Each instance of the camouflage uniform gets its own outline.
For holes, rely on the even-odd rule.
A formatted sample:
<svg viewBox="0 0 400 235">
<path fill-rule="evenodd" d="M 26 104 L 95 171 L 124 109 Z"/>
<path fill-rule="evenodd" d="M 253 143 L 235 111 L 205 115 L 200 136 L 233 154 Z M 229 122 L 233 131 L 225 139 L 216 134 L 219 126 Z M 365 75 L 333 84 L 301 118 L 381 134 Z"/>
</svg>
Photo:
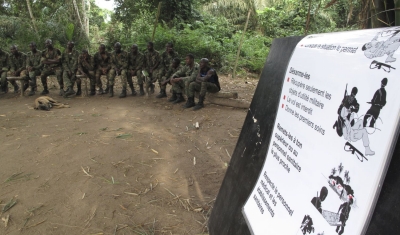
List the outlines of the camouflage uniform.
<svg viewBox="0 0 400 235">
<path fill-rule="evenodd" d="M 121 50 L 119 54 L 117 54 L 114 50 L 111 54 L 111 66 L 109 84 L 110 86 L 114 86 L 114 82 L 116 75 L 116 70 L 117 68 L 121 70 L 119 75 L 120 75 L 122 85 L 123 89 L 126 89 L 127 85 L 127 79 L 128 59 L 128 53 L 122 50 Z"/>
<path fill-rule="evenodd" d="M 9 69 L 8 61 L 9 59 L 9 54 L 6 52 L 0 49 L 0 65 L 1 69 L 0 74 L 1 72 L 1 78 L 0 82 L 1 88 L 5 91 L 7 84 L 7 72 Z"/>
<path fill-rule="evenodd" d="M 109 79 L 111 74 L 110 72 L 111 66 L 111 55 L 109 52 L 105 51 L 104 58 L 100 52 L 96 52 L 93 57 L 94 61 L 95 69 L 95 76 L 97 85 L 101 90 L 102 88 L 102 82 L 100 78 L 102 74 L 107 76 L 107 83 L 109 83 Z M 108 70 L 108 74 L 103 74 L 102 68 L 106 69 Z"/>
<path fill-rule="evenodd" d="M 71 88 L 73 87 L 76 80 L 77 80 L 75 74 L 78 68 L 78 61 L 79 53 L 78 51 L 73 49 L 71 53 L 68 52 L 67 48 L 63 53 L 61 59 L 61 61 L 63 69 L 63 79 L 66 87 L 70 87 Z M 68 74 L 70 73 L 71 75 Z"/>
<path fill-rule="evenodd" d="M 171 76 L 174 77 L 181 77 L 182 79 L 181 81 L 173 83 L 172 88 L 175 93 L 185 93 L 187 97 L 189 97 L 188 92 L 189 84 L 194 81 L 195 81 L 197 75 L 199 71 L 199 64 L 195 62 L 193 68 L 191 68 L 187 65 L 186 65 L 180 70 L 176 72 Z"/>
<path fill-rule="evenodd" d="M 160 83 L 161 81 L 161 74 L 163 69 L 162 66 L 161 62 L 161 58 L 158 51 L 154 50 L 151 52 L 147 50 L 144 54 L 145 62 L 145 68 L 149 74 L 149 78 L 147 82 L 146 80 L 146 86 L 149 87 L 153 83 L 158 80 Z M 153 72 L 151 75 L 150 70 L 158 63 L 160 64 L 158 66 Z"/>
<path fill-rule="evenodd" d="M 33 69 L 27 74 L 29 74 L 29 78 L 31 81 L 31 83 L 32 89 L 36 89 L 36 76 L 38 76 L 41 74 L 41 70 L 43 66 L 43 65 L 41 62 L 41 56 L 42 52 L 38 50 L 37 50 L 35 54 L 34 55 L 31 51 L 26 54 L 26 68 L 30 67 Z"/>
<path fill-rule="evenodd" d="M 82 74 L 79 72 L 82 71 L 87 74 L 90 80 L 90 86 L 92 91 L 94 92 L 95 88 L 95 82 L 96 82 L 95 78 L 94 65 L 94 60 L 93 58 L 89 53 L 88 56 L 85 60 L 82 54 L 80 54 L 78 58 L 78 68 L 77 75 L 78 75 Z"/>
<path fill-rule="evenodd" d="M 142 53 L 138 52 L 136 56 L 131 53 L 128 54 L 128 66 L 129 64 L 128 71 L 128 82 L 129 84 L 133 84 L 132 78 L 133 76 L 137 76 L 137 80 L 138 84 L 139 85 L 143 84 L 143 78 L 141 74 L 141 71 L 143 67 L 144 63 L 144 56 Z M 136 74 L 131 74 L 132 69 L 137 71 Z"/>
<path fill-rule="evenodd" d="M 162 72 L 162 76 L 166 76 L 165 75 L 169 70 L 174 58 L 179 58 L 179 54 L 175 51 L 172 52 L 172 55 L 170 54 L 166 51 L 164 51 L 161 56 L 161 62 L 160 67 L 161 65 L 163 70 Z"/>
<path fill-rule="evenodd" d="M 57 64 L 44 64 L 41 73 L 41 81 L 43 85 L 45 91 L 47 91 L 48 90 L 47 85 L 47 77 L 50 75 L 56 75 L 61 90 L 65 86 L 63 85 L 62 74 L 61 61 Z M 59 49 L 53 48 L 52 52 L 47 49 L 45 49 L 42 53 L 42 58 L 41 62 L 47 59 L 56 59 L 60 58 L 61 59 L 61 52 Z"/>
<path fill-rule="evenodd" d="M 196 91 L 199 92 L 199 97 L 205 97 L 205 96 L 207 92 L 211 93 L 215 93 L 220 91 L 220 85 L 219 87 L 218 77 L 215 71 L 214 70 L 215 74 L 206 82 L 200 82 L 194 81 L 190 83 L 187 95 L 189 96 L 187 97 L 194 97 Z M 201 72 L 200 70 L 200 76 L 202 77 L 206 76 L 208 71 L 213 70 L 211 67 L 207 72 Z M 197 76 L 197 73 L 194 77 L 195 80 Z"/>
<path fill-rule="evenodd" d="M 180 64 L 177 68 L 173 68 L 171 63 L 169 70 L 166 72 L 165 76 L 163 76 L 161 80 L 162 80 L 162 83 L 168 79 L 172 77 L 172 75 L 182 69 L 183 68 Z M 166 85 L 161 85 L 161 89 L 166 89 Z"/>
<path fill-rule="evenodd" d="M 26 70 L 26 56 L 25 54 L 21 52 L 17 52 L 17 56 L 13 54 L 10 54 L 9 57 L 9 66 L 10 70 L 7 72 L 7 76 L 13 76 L 11 72 L 15 72 L 15 76 L 19 76 L 23 78 L 24 78 L 24 90 L 26 90 L 28 83 L 28 78 L 25 68 Z M 10 81 L 10 82 L 14 87 L 18 87 L 15 81 Z"/>
</svg>

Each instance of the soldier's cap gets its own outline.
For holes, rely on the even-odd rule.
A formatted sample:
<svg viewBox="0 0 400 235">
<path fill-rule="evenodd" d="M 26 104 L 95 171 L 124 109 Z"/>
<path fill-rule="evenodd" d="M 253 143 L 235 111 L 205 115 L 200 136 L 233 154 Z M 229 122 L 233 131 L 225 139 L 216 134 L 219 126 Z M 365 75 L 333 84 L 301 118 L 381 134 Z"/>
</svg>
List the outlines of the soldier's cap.
<svg viewBox="0 0 400 235">
<path fill-rule="evenodd" d="M 203 58 L 199 61 L 207 63 L 210 61 L 206 58 Z"/>
<path fill-rule="evenodd" d="M 385 78 L 384 79 L 383 78 L 381 82 L 383 86 L 386 86 L 388 82 L 388 80 L 389 79 Z"/>
</svg>

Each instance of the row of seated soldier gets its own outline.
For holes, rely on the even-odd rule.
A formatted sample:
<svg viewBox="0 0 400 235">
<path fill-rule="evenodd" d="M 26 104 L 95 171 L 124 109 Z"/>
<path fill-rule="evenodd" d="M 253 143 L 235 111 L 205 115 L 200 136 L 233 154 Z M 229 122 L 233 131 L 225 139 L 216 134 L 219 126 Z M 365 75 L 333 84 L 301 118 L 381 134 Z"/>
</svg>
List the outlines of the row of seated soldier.
<svg viewBox="0 0 400 235">
<path fill-rule="evenodd" d="M 36 77 L 40 76 L 43 89 L 39 95 L 49 95 L 47 80 L 48 76 L 55 75 L 60 88 L 59 95 L 66 98 L 81 95 L 81 79 L 88 78 L 90 82 L 90 96 L 96 95 L 96 85 L 98 95 L 108 94 L 110 98 L 114 96 L 114 86 L 117 75 L 122 85 L 122 89 L 119 98 L 127 97 L 128 84 L 132 96 L 145 95 L 145 90 L 149 96 L 155 92 L 155 83 L 159 83 L 160 91 L 156 98 L 167 98 L 166 87 L 171 84 L 172 95 L 167 101 L 177 104 L 185 101 L 185 95 L 187 100 L 183 107 L 197 110 L 203 108 L 206 93 L 215 93 L 221 90 L 216 71 L 211 67 L 207 58 L 203 58 L 196 64 L 193 54 L 187 54 L 183 66 L 178 54 L 174 49 L 173 43 L 167 43 L 165 51 L 161 54 L 155 49 L 153 42 L 148 42 L 146 51 L 142 54 L 137 45 L 133 44 L 130 48 L 130 52 L 122 50 L 119 41 L 114 46 L 114 51 L 108 52 L 104 44 L 100 45 L 97 52 L 91 56 L 86 48 L 79 53 L 74 47 L 74 42 L 69 41 L 64 52 L 54 47 L 51 39 L 46 39 L 44 51 L 38 50 L 34 41 L 29 44 L 30 51 L 25 54 L 19 51 L 16 45 L 10 46 L 10 54 L 0 49 L 0 64 L 1 68 L 0 93 L 8 93 L 8 82 L 13 86 L 15 94 L 21 91 L 14 79 L 19 79 L 23 81 L 22 93 L 30 87 L 29 96 L 34 96 L 37 89 Z M 136 75 L 139 92 L 135 91 L 133 79 Z M 102 74 L 106 76 L 106 83 L 104 89 L 101 78 Z M 196 105 L 194 98 L 197 91 L 199 99 Z M 76 83 L 77 91 L 73 90 Z"/>
</svg>

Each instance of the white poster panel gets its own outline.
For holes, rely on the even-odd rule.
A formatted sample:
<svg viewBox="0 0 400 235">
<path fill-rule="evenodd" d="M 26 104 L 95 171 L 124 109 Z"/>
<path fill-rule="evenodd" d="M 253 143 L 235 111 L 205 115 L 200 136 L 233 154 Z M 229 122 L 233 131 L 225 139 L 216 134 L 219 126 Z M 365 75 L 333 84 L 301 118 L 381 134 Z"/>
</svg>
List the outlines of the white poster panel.
<svg viewBox="0 0 400 235">
<path fill-rule="evenodd" d="M 264 166 L 257 182 L 243 209 L 244 215 L 253 234 L 284 235 L 319 234 L 317 235 L 344 234 L 354 235 L 362 233 L 375 202 L 380 181 L 386 172 L 386 167 L 392 142 L 396 139 L 396 131 L 399 121 L 400 99 L 400 53 L 398 49 L 400 45 L 400 27 L 314 35 L 308 36 L 298 43 L 289 62 L 281 95 L 281 100 Z"/>
</svg>

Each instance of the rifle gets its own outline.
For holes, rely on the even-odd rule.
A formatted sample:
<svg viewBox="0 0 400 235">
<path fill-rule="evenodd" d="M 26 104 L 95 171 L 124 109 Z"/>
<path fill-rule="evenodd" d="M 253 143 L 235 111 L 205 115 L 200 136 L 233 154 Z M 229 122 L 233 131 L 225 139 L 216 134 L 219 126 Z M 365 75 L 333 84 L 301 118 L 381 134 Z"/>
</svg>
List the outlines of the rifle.
<svg viewBox="0 0 400 235">
<path fill-rule="evenodd" d="M 390 73 L 391 69 L 395 69 L 393 70 L 397 69 L 387 64 L 374 60 L 375 61 L 372 61 L 370 65 L 370 69 L 376 69 L 374 68 L 381 69 L 381 67 L 384 71 Z M 373 66 L 375 67 L 372 67 Z"/>
</svg>

